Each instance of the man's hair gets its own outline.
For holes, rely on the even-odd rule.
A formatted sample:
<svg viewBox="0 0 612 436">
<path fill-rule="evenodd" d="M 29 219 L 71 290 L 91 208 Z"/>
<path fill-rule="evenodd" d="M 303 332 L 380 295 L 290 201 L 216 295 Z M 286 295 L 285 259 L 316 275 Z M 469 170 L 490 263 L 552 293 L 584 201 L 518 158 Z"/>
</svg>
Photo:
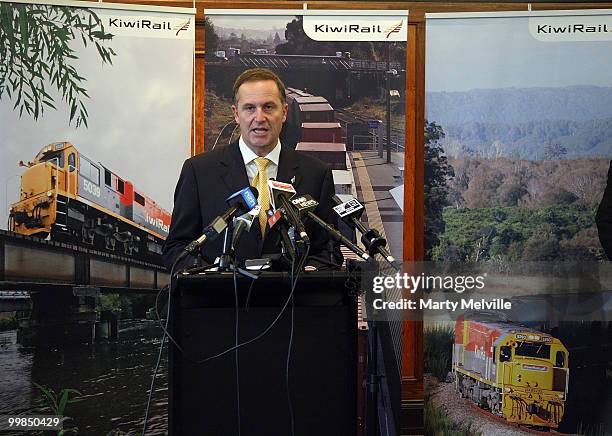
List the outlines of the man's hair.
<svg viewBox="0 0 612 436">
<path fill-rule="evenodd" d="M 274 81 L 278 89 L 281 102 L 284 105 L 286 101 L 285 87 L 283 83 L 277 75 L 269 69 L 259 68 L 254 68 L 252 69 L 248 69 L 238 76 L 233 85 L 233 96 L 234 104 L 238 104 L 238 91 L 241 85 L 246 82 L 261 81 L 265 81 L 270 80 Z"/>
</svg>

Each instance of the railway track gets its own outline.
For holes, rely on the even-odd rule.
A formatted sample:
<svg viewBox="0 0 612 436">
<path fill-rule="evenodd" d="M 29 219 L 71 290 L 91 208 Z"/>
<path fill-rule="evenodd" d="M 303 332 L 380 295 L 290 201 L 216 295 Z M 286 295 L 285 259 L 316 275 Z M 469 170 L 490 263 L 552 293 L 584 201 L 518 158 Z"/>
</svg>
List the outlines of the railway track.
<svg viewBox="0 0 612 436">
<path fill-rule="evenodd" d="M 449 419 L 455 423 L 470 427 L 476 431 L 483 435 L 510 436 L 547 435 L 565 435 L 568 433 L 563 433 L 556 430 L 543 431 L 523 425 L 510 423 L 501 417 L 481 408 L 476 404 L 465 398 L 460 398 L 456 391 L 452 383 L 438 382 L 432 375 L 425 374 L 425 388 L 430 394 L 430 401 L 435 405 L 442 405 Z"/>
<path fill-rule="evenodd" d="M 497 422 L 504 426 L 515 429 L 518 431 L 530 434 L 541 435 L 564 435 L 567 433 L 561 433 L 555 430 L 548 430 L 544 431 L 535 429 L 525 425 L 510 423 L 500 416 L 496 415 L 485 409 L 480 408 L 478 405 L 467 399 L 462 399 L 468 402 L 469 406 L 478 413 L 485 415 L 489 420 Z"/>
</svg>

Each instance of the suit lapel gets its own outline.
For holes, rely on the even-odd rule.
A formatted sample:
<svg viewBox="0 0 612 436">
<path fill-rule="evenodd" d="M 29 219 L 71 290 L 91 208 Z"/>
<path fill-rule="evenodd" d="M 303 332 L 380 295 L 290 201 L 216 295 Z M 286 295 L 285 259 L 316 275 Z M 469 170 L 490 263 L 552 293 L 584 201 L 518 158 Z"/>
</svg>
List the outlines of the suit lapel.
<svg viewBox="0 0 612 436">
<path fill-rule="evenodd" d="M 223 153 L 219 163 L 225 168 L 223 168 L 221 177 L 227 189 L 227 193 L 226 197 L 250 185 L 242 155 L 237 141 L 224 147 Z M 252 241 L 244 245 L 251 246 L 257 246 L 258 253 L 260 253 L 263 245 L 259 223 L 256 218 L 250 230 L 247 234 L 243 235 L 243 239 Z M 210 189 L 215 189 L 212 185 Z"/>
<path fill-rule="evenodd" d="M 248 178 L 241 153 L 237 141 L 224 147 L 222 157 L 221 155 L 220 164 L 225 167 L 222 171 L 222 178 L 227 188 L 229 195 L 242 189 L 249 185 Z"/>
<path fill-rule="evenodd" d="M 291 183 L 297 191 L 299 184 L 301 181 L 301 177 L 298 171 L 299 167 L 299 156 L 291 147 L 282 146 L 279 161 L 279 166 L 277 174 L 277 180 L 282 182 Z"/>
</svg>

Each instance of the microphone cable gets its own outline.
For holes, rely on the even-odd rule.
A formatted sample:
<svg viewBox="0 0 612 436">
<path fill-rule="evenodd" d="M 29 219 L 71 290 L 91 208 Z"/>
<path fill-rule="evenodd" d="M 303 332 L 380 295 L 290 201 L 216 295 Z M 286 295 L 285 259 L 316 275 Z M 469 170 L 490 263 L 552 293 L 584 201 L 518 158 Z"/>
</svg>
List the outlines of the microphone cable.
<svg viewBox="0 0 612 436">
<path fill-rule="evenodd" d="M 308 244 L 305 251 L 298 263 L 297 273 L 293 267 L 290 274 L 291 290 L 288 296 L 274 320 L 261 332 L 253 338 L 237 344 L 222 351 L 214 355 L 198 360 L 193 360 L 185 353 L 183 349 L 168 331 L 168 327 L 171 310 L 171 304 L 173 287 L 174 271 L 180 258 L 176 259 L 170 270 L 170 283 L 168 287 L 168 293 L 167 310 L 166 323 L 162 323 L 158 308 L 158 298 L 166 287 L 160 289 L 156 298 L 156 314 L 160 325 L 163 331 L 158 355 L 155 366 L 145 412 L 142 435 L 146 436 L 146 429 L 150 407 L 155 381 L 160 364 L 164 346 L 166 339 L 173 343 L 185 358 L 188 362 L 196 364 L 202 364 L 223 356 L 242 347 L 250 344 L 264 337 L 276 324 L 282 316 L 290 303 L 292 303 L 292 321 L 289 351 L 291 350 L 293 338 L 293 298 L 297 282 L 304 266 L 310 250 L 310 246 Z M 292 433 L 294 428 L 293 413 L 291 405 L 290 406 Z M 287 391 L 288 389 L 288 369 L 287 371 Z M 288 355 L 287 363 L 290 360 Z"/>
<path fill-rule="evenodd" d="M 276 325 L 288 306 L 294 294 L 298 278 L 301 272 L 298 268 L 297 274 L 295 276 L 295 280 L 291 280 L 291 290 L 289 295 L 283 304 L 279 312 L 272 322 L 261 332 L 254 337 L 222 351 L 216 354 L 199 360 L 191 361 L 192 363 L 201 364 L 220 357 L 236 349 L 250 344 L 260 339 L 269 333 L 270 330 Z M 298 265 L 303 266 L 309 251 L 309 247 L 308 247 Z"/>
<path fill-rule="evenodd" d="M 241 436 L 241 424 L 240 401 L 240 386 L 239 355 L 239 351 L 238 347 L 239 341 L 239 302 L 238 295 L 237 272 L 237 268 L 233 268 L 234 299 L 235 301 L 235 364 L 236 380 L 237 422 L 238 436 Z"/>
<path fill-rule="evenodd" d="M 287 350 L 287 355 L 285 369 L 286 392 L 289 412 L 291 435 L 294 436 L 294 430 L 295 426 L 294 421 L 294 415 L 293 406 L 291 398 L 290 385 L 290 376 L 289 372 L 293 341 L 294 331 L 294 315 L 295 301 L 292 294 L 290 298 L 291 303 L 290 320 L 290 329 L 289 342 Z M 292 288 L 294 288 L 293 281 L 294 283 L 295 266 L 295 259 L 292 259 L 291 274 Z M 295 283 L 298 283 L 296 278 Z"/>
<path fill-rule="evenodd" d="M 171 298 L 173 287 L 173 282 L 176 266 L 181 257 L 179 256 L 174 262 L 170 270 L 170 284 L 161 288 L 156 297 L 155 306 L 156 313 L 159 322 L 162 327 L 163 332 L 156 362 L 152 378 L 146 406 L 142 432 L 142 436 L 146 436 L 146 431 L 149 412 L 156 378 L 159 368 L 165 342 L 167 337 L 171 337 L 168 332 L 167 329 L 170 317 L 170 310 Z M 163 326 L 159 315 L 158 306 L 158 298 L 165 288 L 168 288 L 168 298 L 166 320 L 165 326 Z M 173 337 L 171 341 L 175 342 Z"/>
</svg>

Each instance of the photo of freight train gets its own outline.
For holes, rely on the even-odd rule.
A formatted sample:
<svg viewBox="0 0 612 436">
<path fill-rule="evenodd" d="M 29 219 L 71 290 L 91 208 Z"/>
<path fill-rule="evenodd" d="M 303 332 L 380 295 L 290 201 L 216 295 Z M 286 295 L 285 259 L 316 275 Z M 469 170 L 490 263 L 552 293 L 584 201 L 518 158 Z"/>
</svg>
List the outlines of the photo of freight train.
<svg viewBox="0 0 612 436">
<path fill-rule="evenodd" d="M 281 143 L 293 146 L 298 150 L 311 155 L 329 164 L 332 169 L 337 195 L 351 194 L 351 187 L 353 183 L 353 177 L 347 162 L 347 144 L 352 151 L 353 149 L 349 136 L 352 132 L 350 122 L 342 111 L 335 110 L 325 97 L 313 95 L 304 90 L 289 87 L 285 89 L 288 108 L 287 118 L 280 135 Z M 239 127 L 232 119 L 221 128 L 211 148 L 228 144 L 238 139 Z M 352 123 L 363 125 L 362 123 Z"/>
<path fill-rule="evenodd" d="M 21 178 L 19 201 L 12 204 L 9 211 L 8 229 L 20 234 L 87 245 L 105 251 L 151 261 L 157 261 L 161 253 L 161 246 L 168 233 L 172 215 L 128 181 L 122 178 L 100 163 L 96 163 L 85 156 L 70 142 L 54 142 L 42 148 L 32 161 L 21 165 L 27 167 Z"/>
<path fill-rule="evenodd" d="M 568 352 L 565 346 L 557 339 L 547 334 L 505 321 L 482 321 L 470 320 L 460 317 L 456 322 L 454 343 L 452 353 L 452 373 L 456 391 L 463 398 L 468 398 L 482 407 L 512 423 L 522 424 L 547 429 L 558 428 L 564 414 L 564 406 L 567 398 L 569 377 Z"/>
<path fill-rule="evenodd" d="M 281 133 L 281 142 L 289 144 L 295 144 L 295 149 L 318 158 L 326 163 L 331 167 L 336 193 L 340 195 L 356 195 L 353 191 L 354 181 L 351 169 L 348 163 L 346 125 L 344 130 L 337 113 L 328 101 L 323 96 L 315 96 L 304 90 L 293 88 L 286 88 L 286 94 L 288 109 L 287 120 Z M 347 234 L 348 239 L 354 239 L 352 234 Z"/>
</svg>

